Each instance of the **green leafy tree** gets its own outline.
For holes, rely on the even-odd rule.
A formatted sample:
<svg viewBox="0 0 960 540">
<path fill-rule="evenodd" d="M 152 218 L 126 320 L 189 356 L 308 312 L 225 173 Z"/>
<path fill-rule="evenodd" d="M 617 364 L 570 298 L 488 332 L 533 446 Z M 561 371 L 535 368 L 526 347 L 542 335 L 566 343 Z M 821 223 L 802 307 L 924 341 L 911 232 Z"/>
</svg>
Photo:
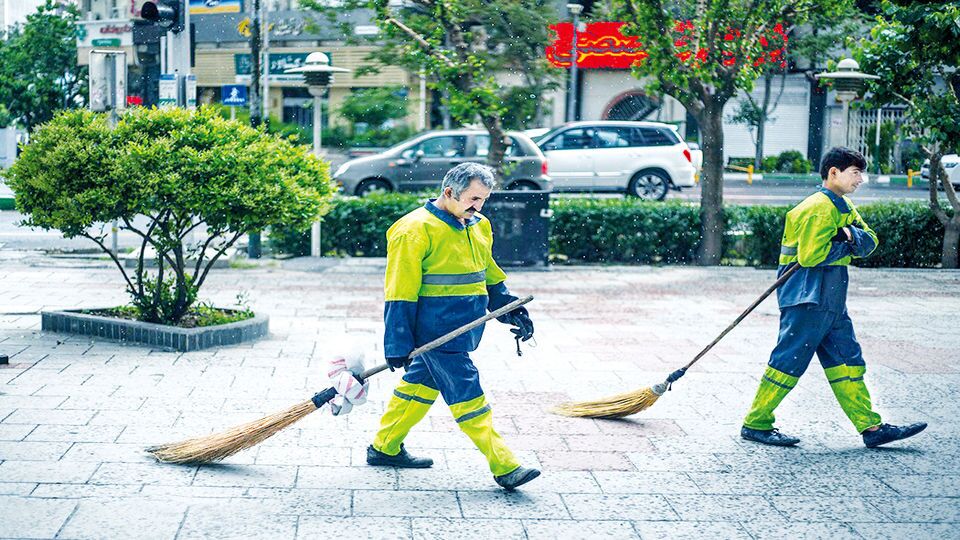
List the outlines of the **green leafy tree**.
<svg viewBox="0 0 960 540">
<path fill-rule="evenodd" d="M 879 102 L 901 102 L 908 106 L 907 113 L 918 131 L 916 137 L 930 161 L 929 206 L 944 228 L 941 265 L 946 268 L 958 268 L 960 256 L 960 201 L 941 163 L 942 155 L 960 150 L 960 42 L 960 2 L 918 2 L 902 0 L 894 1 L 885 0 L 869 39 L 862 39 L 855 46 L 854 54 L 863 71 L 880 76 L 880 80 L 870 82 L 869 87 Z M 938 200 L 938 184 L 943 186 L 953 214 L 948 214 Z"/>
<path fill-rule="evenodd" d="M 501 2 L 478 0 L 405 0 L 398 9 L 387 0 L 345 0 L 333 8 L 321 0 L 301 0 L 301 6 L 313 9 L 335 19 L 345 12 L 362 11 L 372 14 L 380 30 L 379 34 L 368 39 L 379 46 L 368 59 L 381 64 L 400 66 L 413 73 L 425 73 L 430 87 L 441 94 L 443 103 L 453 120 L 461 124 L 479 123 L 489 132 L 491 140 L 487 160 L 502 180 L 507 139 L 503 119 L 508 110 L 503 101 L 506 93 L 493 76 L 499 70 L 512 70 L 523 74 L 526 85 L 539 89 L 550 89 L 555 82 L 542 57 L 547 43 L 547 25 L 551 17 L 550 4 L 543 0 L 505 0 Z M 376 71 L 375 67 L 358 72 Z"/>
<path fill-rule="evenodd" d="M 87 69 L 77 65 L 77 51 L 75 31 L 78 13 L 75 6 L 48 0 L 35 13 L 27 16 L 25 25 L 12 27 L 0 43 L 0 102 L 5 104 L 14 120 L 28 130 L 51 119 L 56 110 L 80 106 L 85 102 L 87 89 Z"/>
<path fill-rule="evenodd" d="M 785 28 L 805 22 L 811 12 L 831 13 L 848 2 L 840 0 L 817 2 L 810 0 L 689 0 L 665 3 L 660 0 L 611 0 L 610 11 L 617 20 L 625 21 L 624 34 L 638 36 L 648 56 L 634 67 L 634 75 L 648 78 L 651 93 L 665 93 L 677 99 L 697 121 L 700 126 L 704 159 L 701 181 L 702 190 L 700 211 L 702 239 L 698 249 L 698 263 L 706 265 L 720 264 L 724 228 L 722 185 L 723 163 L 723 110 L 728 101 L 739 91 L 750 91 L 766 63 L 781 64 L 784 60 Z"/>
<path fill-rule="evenodd" d="M 122 275 L 141 320 L 174 324 L 188 312 L 214 264 L 243 235 L 279 223 L 304 229 L 326 211 L 332 192 L 326 163 L 315 158 L 306 147 L 220 117 L 215 109 L 205 107 L 194 113 L 180 109 L 133 109 L 122 116 L 114 130 L 109 128 L 106 116 L 82 110 L 60 112 L 50 123 L 39 126 L 7 176 L 19 211 L 26 215 L 24 225 L 60 230 L 66 238 L 86 237 L 110 255 Z M 131 273 L 106 245 L 106 224 L 114 220 L 141 239 L 136 268 Z M 156 271 L 149 271 L 145 262 L 152 258 Z"/>
<path fill-rule="evenodd" d="M 364 123 L 371 128 L 379 128 L 388 120 L 405 118 L 407 111 L 407 101 L 406 96 L 402 94 L 400 87 L 376 87 L 357 90 L 346 97 L 339 109 L 338 113 L 353 124 Z"/>
</svg>

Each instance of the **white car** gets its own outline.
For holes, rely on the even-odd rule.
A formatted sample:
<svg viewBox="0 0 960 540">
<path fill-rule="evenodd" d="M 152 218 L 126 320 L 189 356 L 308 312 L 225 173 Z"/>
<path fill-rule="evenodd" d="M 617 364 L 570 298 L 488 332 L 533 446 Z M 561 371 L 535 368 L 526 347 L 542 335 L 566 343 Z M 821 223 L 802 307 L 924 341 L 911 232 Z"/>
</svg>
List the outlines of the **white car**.
<svg viewBox="0 0 960 540">
<path fill-rule="evenodd" d="M 960 157 L 956 154 L 947 154 L 942 157 L 941 162 L 951 182 L 955 188 L 960 189 L 960 161 Z M 930 176 L 929 172 L 930 162 L 928 158 L 922 165 L 920 173 L 923 179 L 929 180 Z M 943 189 L 942 184 L 938 188 Z"/>
<path fill-rule="evenodd" d="M 537 143 L 546 156 L 555 192 L 588 191 L 617 191 L 646 200 L 663 200 L 669 190 L 693 186 L 695 171 L 691 150 L 681 139 L 673 125 L 655 122 L 615 121 L 583 121 L 564 124 L 538 139 Z"/>
</svg>

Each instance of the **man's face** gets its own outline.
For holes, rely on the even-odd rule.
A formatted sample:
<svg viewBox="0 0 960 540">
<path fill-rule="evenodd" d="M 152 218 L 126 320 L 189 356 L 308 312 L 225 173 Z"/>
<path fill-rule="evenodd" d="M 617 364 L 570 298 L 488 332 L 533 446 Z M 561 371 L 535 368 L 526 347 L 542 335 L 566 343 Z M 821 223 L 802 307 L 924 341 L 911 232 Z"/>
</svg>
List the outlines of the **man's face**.
<svg viewBox="0 0 960 540">
<path fill-rule="evenodd" d="M 864 182 L 863 172 L 858 166 L 851 166 L 842 171 L 835 167 L 830 169 L 826 187 L 837 193 L 844 195 L 852 193 Z"/>
<path fill-rule="evenodd" d="M 449 210 L 459 219 L 467 220 L 471 218 L 482 209 L 483 205 L 490 196 L 491 190 L 485 186 L 479 180 L 472 180 L 467 189 L 463 191 L 458 199 L 452 198 L 452 188 L 447 188 L 448 192 L 446 194 L 451 203 Z"/>
</svg>

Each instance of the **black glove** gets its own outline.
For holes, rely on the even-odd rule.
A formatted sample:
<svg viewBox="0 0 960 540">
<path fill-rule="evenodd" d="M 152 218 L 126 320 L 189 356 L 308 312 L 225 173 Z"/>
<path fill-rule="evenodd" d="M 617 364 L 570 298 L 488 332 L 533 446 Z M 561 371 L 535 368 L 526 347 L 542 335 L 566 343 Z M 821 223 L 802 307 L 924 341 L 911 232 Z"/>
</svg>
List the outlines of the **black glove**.
<svg viewBox="0 0 960 540">
<path fill-rule="evenodd" d="M 830 240 L 833 242 L 842 242 L 846 243 L 852 241 L 852 233 L 850 238 L 848 238 L 847 234 L 842 228 L 838 228 L 836 235 Z"/>
<path fill-rule="evenodd" d="M 391 372 L 401 368 L 406 371 L 410 364 L 411 360 L 407 355 L 402 357 L 385 357 L 386 360 Z"/>
<path fill-rule="evenodd" d="M 521 306 L 498 318 L 499 321 L 516 327 L 510 330 L 514 334 L 522 339 L 522 341 L 526 341 L 532 338 L 534 333 L 534 326 L 529 316 L 527 309 Z"/>
</svg>

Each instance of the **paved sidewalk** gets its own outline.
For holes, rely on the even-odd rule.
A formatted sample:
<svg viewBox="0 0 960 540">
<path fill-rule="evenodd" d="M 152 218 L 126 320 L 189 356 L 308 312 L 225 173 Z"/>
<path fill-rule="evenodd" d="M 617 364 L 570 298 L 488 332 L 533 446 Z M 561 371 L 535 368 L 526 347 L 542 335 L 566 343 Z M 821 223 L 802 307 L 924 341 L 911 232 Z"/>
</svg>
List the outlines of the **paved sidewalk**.
<svg viewBox="0 0 960 540">
<path fill-rule="evenodd" d="M 326 386 L 324 363 L 347 337 L 378 348 L 382 330 L 382 260 L 353 260 L 317 265 L 301 259 L 284 268 L 215 271 L 201 296 L 230 304 L 239 290 L 248 291 L 254 308 L 271 316 L 271 337 L 254 344 L 183 354 L 40 332 L 38 309 L 109 306 L 125 302 L 118 271 L 95 262 L 66 267 L 41 257 L 0 260 L 0 354 L 9 354 L 11 365 L 0 368 L 0 538 L 707 538 L 956 538 L 960 519 L 960 405 L 956 388 L 960 382 L 960 272 L 852 269 L 851 312 L 869 365 L 868 380 L 879 411 L 891 422 L 930 421 L 931 427 L 918 438 L 884 449 L 866 450 L 835 402 L 819 367 L 814 364 L 778 412 L 780 428 L 804 438 L 799 449 L 772 449 L 741 441 L 737 432 L 777 334 L 777 305 L 770 299 L 647 412 L 620 422 L 559 418 L 544 411 L 559 400 L 600 397 L 657 383 L 714 337 L 775 278 L 773 271 L 735 268 L 563 267 L 546 272 L 510 272 L 509 284 L 516 293 L 537 295 L 530 307 L 539 343 L 516 358 L 511 334 L 499 323 L 490 324 L 476 359 L 501 432 L 526 464 L 542 468 L 543 476 L 513 495 L 498 490 L 483 462 L 440 401 L 407 441 L 409 449 L 437 460 L 434 469 L 416 471 L 369 468 L 363 456 L 398 374 L 385 373 L 372 382 L 371 402 L 341 419 L 321 410 L 261 446 L 213 467 L 160 466 L 140 451 L 145 446 L 210 432 L 284 408 Z"/>
</svg>

